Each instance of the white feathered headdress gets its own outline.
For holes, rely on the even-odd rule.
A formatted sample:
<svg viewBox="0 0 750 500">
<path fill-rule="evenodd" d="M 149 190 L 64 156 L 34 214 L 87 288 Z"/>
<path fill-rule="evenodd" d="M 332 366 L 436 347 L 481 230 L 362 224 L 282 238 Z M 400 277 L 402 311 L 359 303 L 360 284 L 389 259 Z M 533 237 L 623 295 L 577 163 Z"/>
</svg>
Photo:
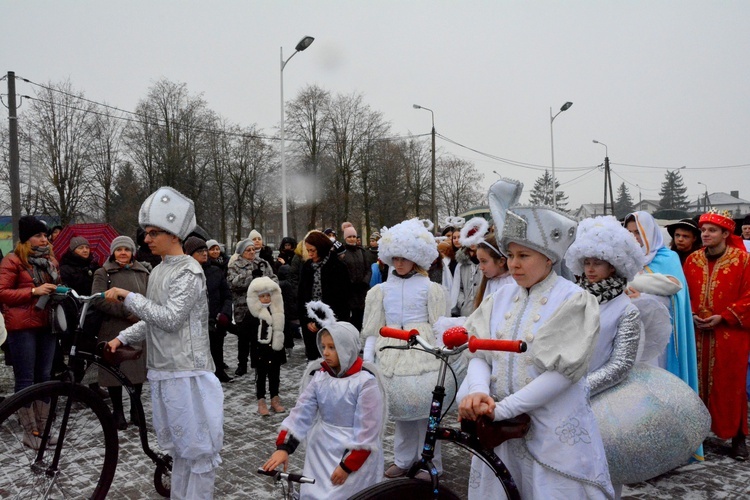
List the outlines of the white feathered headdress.
<svg viewBox="0 0 750 500">
<path fill-rule="evenodd" d="M 633 236 L 612 216 L 600 216 L 582 220 L 578 226 L 575 240 L 568 249 L 565 255 L 566 264 L 574 274 L 580 276 L 584 274 L 584 259 L 589 258 L 594 258 L 605 261 L 612 265 L 616 270 L 617 275 L 631 281 L 639 271 L 643 269 L 646 259 L 642 250 Z"/>
<path fill-rule="evenodd" d="M 379 242 L 378 258 L 391 267 L 393 257 L 400 257 L 410 260 L 423 269 L 428 269 L 438 256 L 437 244 L 434 237 L 419 219 L 415 218 L 401 222 L 389 228 L 383 228 Z"/>
<path fill-rule="evenodd" d="M 460 231 L 459 243 L 465 247 L 469 247 L 473 245 L 477 245 L 484 240 L 486 234 L 489 228 L 489 224 L 487 220 L 481 217 L 474 217 L 467 222 Z"/>
</svg>

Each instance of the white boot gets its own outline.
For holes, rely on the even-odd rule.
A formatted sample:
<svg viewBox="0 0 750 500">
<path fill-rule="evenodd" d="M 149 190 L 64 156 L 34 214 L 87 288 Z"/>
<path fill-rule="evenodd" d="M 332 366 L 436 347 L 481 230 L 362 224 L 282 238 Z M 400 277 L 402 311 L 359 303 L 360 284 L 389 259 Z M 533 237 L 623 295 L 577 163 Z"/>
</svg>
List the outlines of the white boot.
<svg viewBox="0 0 750 500">
<path fill-rule="evenodd" d="M 40 439 L 45 430 L 50 409 L 50 404 L 36 399 L 33 404 L 36 424 L 38 432 L 37 435 Z M 47 443 L 50 445 L 57 445 L 57 440 L 54 434 L 54 430 L 51 428 Z"/>
<path fill-rule="evenodd" d="M 23 434 L 22 443 L 26 446 L 34 450 L 38 450 L 40 446 L 41 442 L 37 432 L 34 411 L 32 407 L 21 407 L 18 411 L 19 421 L 24 430 Z"/>
</svg>

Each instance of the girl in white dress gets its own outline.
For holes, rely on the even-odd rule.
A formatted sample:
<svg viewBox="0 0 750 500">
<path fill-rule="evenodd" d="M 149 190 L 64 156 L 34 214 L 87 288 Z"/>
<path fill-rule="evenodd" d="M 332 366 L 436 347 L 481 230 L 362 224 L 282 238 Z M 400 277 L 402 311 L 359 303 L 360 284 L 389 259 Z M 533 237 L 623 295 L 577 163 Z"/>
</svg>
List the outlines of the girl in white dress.
<svg viewBox="0 0 750 500">
<path fill-rule="evenodd" d="M 498 245 L 508 258 L 508 265 L 517 285 L 505 286 L 484 301 L 465 323 L 469 334 L 484 338 L 524 340 L 529 347 L 524 354 L 496 353 L 478 350 L 470 360 L 466 381 L 469 394 L 459 404 L 459 417 L 474 420 L 483 415 L 499 421 L 527 413 L 531 418 L 531 428 L 524 438 L 507 441 L 494 450 L 512 473 L 522 498 L 613 498 L 614 492 L 610 481 L 604 449 L 595 418 L 589 403 L 586 376 L 599 332 L 599 310 L 596 299 L 573 283 L 558 276 L 552 267 L 561 261 L 566 249 L 574 241 L 576 224 L 568 215 L 546 207 L 526 206 L 507 206 L 519 198 L 521 183 L 501 180 L 490 189 L 490 205 L 494 220 L 502 232 Z M 486 468 L 472 467 L 469 483 L 469 498 L 503 498 L 504 493 L 495 476 Z"/>
<path fill-rule="evenodd" d="M 262 467 L 269 472 L 282 464 L 286 472 L 289 456 L 303 439 L 307 439 L 303 474 L 316 480 L 315 484 L 302 484 L 300 490 L 300 499 L 346 498 L 382 480 L 384 463 L 382 441 L 385 419 L 385 397 L 376 369 L 362 360 L 358 355 L 360 350 L 359 333 L 351 323 L 330 321 L 325 323 L 317 335 L 317 343 L 324 362 L 310 362 L 307 370 L 315 364 L 319 366 L 310 374 L 306 374 L 307 384 L 303 386 L 296 405 L 282 423 L 276 442 L 277 449 Z M 328 307 L 318 302 L 309 306 L 321 308 Z"/>
<path fill-rule="evenodd" d="M 495 234 L 490 232 L 477 246 L 477 256 L 479 263 L 479 268 L 483 275 L 475 301 L 474 308 L 478 308 L 482 301 L 497 291 L 503 286 L 509 284 L 516 284 L 513 279 L 507 266 L 507 258 L 498 250 Z"/>
</svg>

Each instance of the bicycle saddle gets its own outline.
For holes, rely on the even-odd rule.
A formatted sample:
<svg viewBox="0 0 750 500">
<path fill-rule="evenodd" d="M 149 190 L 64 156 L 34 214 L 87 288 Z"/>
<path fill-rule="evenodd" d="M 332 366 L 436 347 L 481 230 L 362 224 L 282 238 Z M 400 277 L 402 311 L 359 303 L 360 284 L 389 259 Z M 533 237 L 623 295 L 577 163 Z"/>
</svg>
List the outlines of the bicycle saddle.
<svg viewBox="0 0 750 500">
<path fill-rule="evenodd" d="M 475 435 L 484 448 L 493 449 L 509 439 L 521 438 L 528 432 L 530 425 L 530 417 L 525 413 L 512 418 L 498 421 L 493 421 L 485 416 L 480 417 L 477 421 L 473 421 L 464 419 L 460 422 L 462 431 Z"/>
<path fill-rule="evenodd" d="M 124 362 L 139 359 L 143 353 L 142 349 L 136 349 L 130 346 L 124 345 L 120 345 L 114 353 L 107 349 L 105 342 L 100 342 L 98 346 L 102 354 L 103 359 L 108 363 L 112 365 L 118 365 Z"/>
</svg>

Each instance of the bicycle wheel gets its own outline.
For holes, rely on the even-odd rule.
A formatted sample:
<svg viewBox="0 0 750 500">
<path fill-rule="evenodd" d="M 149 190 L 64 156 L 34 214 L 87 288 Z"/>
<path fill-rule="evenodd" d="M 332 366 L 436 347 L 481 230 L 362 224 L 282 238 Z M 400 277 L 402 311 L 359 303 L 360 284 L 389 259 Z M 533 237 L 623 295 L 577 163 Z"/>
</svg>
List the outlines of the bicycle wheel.
<svg viewBox="0 0 750 500">
<path fill-rule="evenodd" d="M 0 405 L 0 497 L 29 499 L 40 498 L 81 498 L 104 499 L 112 482 L 117 464 L 118 450 L 118 437 L 108 406 L 97 396 L 85 387 L 57 381 L 51 381 L 30 387 L 12 396 Z M 57 444 L 49 444 L 37 451 L 24 444 L 24 433 L 29 442 L 28 428 L 35 425 L 42 434 L 45 413 L 49 422 L 51 441 Z M 68 403 L 70 411 L 64 430 L 62 426 Z"/>
<path fill-rule="evenodd" d="M 349 500 L 365 500 L 380 499 L 393 500 L 406 499 L 410 500 L 419 499 L 429 499 L 434 498 L 433 491 L 431 483 L 423 480 L 411 478 L 398 478 L 379 483 L 359 492 L 355 495 L 351 496 Z M 443 486 L 439 486 L 438 498 L 448 500 L 459 500 L 460 498 L 449 489 Z"/>
</svg>

